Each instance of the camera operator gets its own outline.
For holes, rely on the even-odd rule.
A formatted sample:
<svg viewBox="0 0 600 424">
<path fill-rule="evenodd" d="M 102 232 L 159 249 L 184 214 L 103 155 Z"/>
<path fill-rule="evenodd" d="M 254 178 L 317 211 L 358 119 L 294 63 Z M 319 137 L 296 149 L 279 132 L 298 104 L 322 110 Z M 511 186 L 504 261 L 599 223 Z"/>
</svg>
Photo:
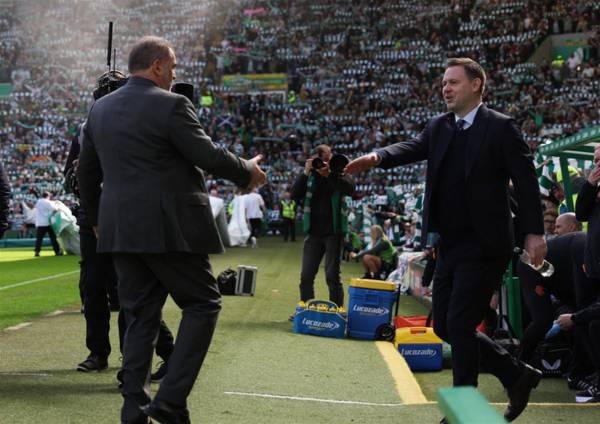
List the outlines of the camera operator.
<svg viewBox="0 0 600 424">
<path fill-rule="evenodd" d="M 304 207 L 303 228 L 307 236 L 304 242 L 300 287 L 300 297 L 303 302 L 314 298 L 314 280 L 324 254 L 326 279 L 329 290 L 329 300 L 342 307 L 344 303 L 344 295 L 340 277 L 340 266 L 344 235 L 347 231 L 348 224 L 345 197 L 353 194 L 355 186 L 351 177 L 343 173 L 344 164 L 340 168 L 339 164 L 344 162 L 345 157 L 341 155 L 332 156 L 331 148 L 326 145 L 318 145 L 315 150 L 315 155 L 306 161 L 304 172 L 295 181 L 291 190 L 291 197 L 297 201 L 304 199 Z"/>
<path fill-rule="evenodd" d="M 96 251 L 97 239 L 92 227 L 89 222 L 84 207 L 79 206 L 76 211 L 77 220 L 79 227 L 81 254 L 79 287 L 86 324 L 86 345 L 90 352 L 89 356 L 76 367 L 78 371 L 83 372 L 100 371 L 107 368 L 111 347 L 109 339 L 110 321 L 110 310 L 119 310 L 118 295 L 116 291 L 118 281 L 112 258 L 110 253 L 100 253 Z M 64 171 L 66 190 L 73 193 L 79 199 L 79 190 L 75 174 L 82 145 L 84 141 L 83 132 L 86 124 L 84 123 L 78 127 L 77 133 L 72 142 Z M 152 381 L 158 381 L 166 372 L 166 365 L 173 350 L 174 338 L 166 324 L 162 320 L 156 348 L 157 355 L 163 360 L 165 365 L 152 375 Z M 95 101 L 116 90 L 126 83 L 125 75 L 119 71 L 111 71 L 103 74 L 97 79 L 97 87 L 93 93 Z M 120 351 L 123 347 L 124 334 L 126 328 L 124 315 L 120 312 L 118 320 Z"/>
</svg>

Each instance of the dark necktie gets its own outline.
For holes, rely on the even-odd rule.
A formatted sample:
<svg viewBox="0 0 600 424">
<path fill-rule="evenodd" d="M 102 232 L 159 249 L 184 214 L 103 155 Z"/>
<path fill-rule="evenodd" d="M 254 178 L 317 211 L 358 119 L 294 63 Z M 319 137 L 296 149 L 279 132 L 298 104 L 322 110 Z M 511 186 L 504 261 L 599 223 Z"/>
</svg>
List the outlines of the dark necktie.
<svg viewBox="0 0 600 424">
<path fill-rule="evenodd" d="M 463 119 L 459 119 L 456 123 L 456 128 L 458 132 L 460 132 L 464 130 L 466 128 L 464 128 L 467 122 Z"/>
</svg>

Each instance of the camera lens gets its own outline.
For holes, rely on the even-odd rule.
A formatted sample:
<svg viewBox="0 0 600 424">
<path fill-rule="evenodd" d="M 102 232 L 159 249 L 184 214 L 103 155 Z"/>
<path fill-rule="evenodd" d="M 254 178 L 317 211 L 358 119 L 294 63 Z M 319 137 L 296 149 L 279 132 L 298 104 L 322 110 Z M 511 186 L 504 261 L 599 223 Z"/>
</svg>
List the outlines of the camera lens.
<svg viewBox="0 0 600 424">
<path fill-rule="evenodd" d="M 317 157 L 313 159 L 312 164 L 313 169 L 317 170 L 323 167 L 324 167 L 325 163 L 324 162 L 321 158 Z"/>
</svg>

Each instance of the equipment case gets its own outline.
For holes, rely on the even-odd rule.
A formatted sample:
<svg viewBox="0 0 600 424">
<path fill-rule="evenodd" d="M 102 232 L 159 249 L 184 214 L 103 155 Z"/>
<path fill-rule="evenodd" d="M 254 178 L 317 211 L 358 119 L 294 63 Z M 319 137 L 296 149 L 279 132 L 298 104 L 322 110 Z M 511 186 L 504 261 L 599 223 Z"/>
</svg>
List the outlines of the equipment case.
<svg viewBox="0 0 600 424">
<path fill-rule="evenodd" d="M 237 272 L 237 278 L 235 290 L 235 294 L 240 295 L 253 296 L 255 292 L 257 268 L 252 266 L 238 265 Z"/>
</svg>

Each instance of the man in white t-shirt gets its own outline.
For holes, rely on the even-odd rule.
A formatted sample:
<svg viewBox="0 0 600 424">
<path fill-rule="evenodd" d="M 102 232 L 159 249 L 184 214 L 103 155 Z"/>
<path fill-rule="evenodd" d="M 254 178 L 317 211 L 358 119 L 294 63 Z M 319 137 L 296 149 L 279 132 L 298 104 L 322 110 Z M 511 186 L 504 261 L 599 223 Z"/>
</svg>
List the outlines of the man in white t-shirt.
<svg viewBox="0 0 600 424">
<path fill-rule="evenodd" d="M 261 195 L 254 189 L 251 193 L 247 194 L 244 199 L 246 211 L 246 215 L 251 227 L 251 232 L 249 240 L 253 247 L 256 243 L 256 239 L 260 233 L 260 230 L 263 216 L 263 212 L 265 209 L 265 203 Z"/>
<path fill-rule="evenodd" d="M 35 208 L 36 241 L 35 248 L 35 257 L 39 256 L 43 240 L 46 234 L 48 234 L 50 238 L 52 246 L 56 255 L 58 256 L 63 255 L 57 241 L 56 236 L 50 224 L 50 215 L 57 209 L 50 200 L 51 194 L 47 191 L 43 192 L 42 196 L 37 202 Z"/>
</svg>

